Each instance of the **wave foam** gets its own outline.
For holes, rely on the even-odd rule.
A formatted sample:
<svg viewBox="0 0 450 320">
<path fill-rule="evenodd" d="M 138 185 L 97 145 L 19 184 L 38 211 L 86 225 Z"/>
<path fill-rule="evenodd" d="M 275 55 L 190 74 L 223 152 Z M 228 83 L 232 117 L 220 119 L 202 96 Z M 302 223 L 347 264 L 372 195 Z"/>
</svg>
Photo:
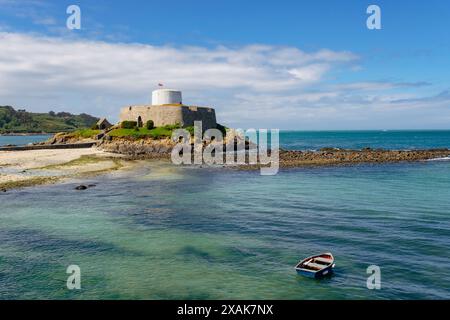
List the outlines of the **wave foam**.
<svg viewBox="0 0 450 320">
<path fill-rule="evenodd" d="M 426 160 L 428 161 L 450 161 L 450 156 L 446 156 L 448 157 L 442 157 L 430 159 Z"/>
</svg>

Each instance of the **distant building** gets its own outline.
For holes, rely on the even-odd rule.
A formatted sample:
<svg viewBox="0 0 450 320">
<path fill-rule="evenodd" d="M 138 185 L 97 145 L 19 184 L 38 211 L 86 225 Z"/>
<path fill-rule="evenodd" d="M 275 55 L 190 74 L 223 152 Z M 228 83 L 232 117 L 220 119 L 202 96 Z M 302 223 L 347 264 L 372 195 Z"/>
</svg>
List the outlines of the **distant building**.
<svg viewBox="0 0 450 320">
<path fill-rule="evenodd" d="M 182 104 L 182 95 L 181 91 L 170 89 L 161 89 L 152 91 L 152 105 L 135 105 L 126 107 L 121 109 L 120 118 L 120 122 L 125 121 L 136 121 L 139 126 L 143 126 L 149 120 L 153 120 L 155 127 L 178 124 L 184 127 L 193 126 L 195 121 L 202 121 L 202 126 L 204 130 L 217 127 L 215 112 L 214 108 L 205 107 L 189 106 Z"/>
<path fill-rule="evenodd" d="M 106 118 L 101 118 L 97 123 L 96 125 L 98 129 L 103 130 L 108 129 L 113 126 L 109 123 Z"/>
</svg>

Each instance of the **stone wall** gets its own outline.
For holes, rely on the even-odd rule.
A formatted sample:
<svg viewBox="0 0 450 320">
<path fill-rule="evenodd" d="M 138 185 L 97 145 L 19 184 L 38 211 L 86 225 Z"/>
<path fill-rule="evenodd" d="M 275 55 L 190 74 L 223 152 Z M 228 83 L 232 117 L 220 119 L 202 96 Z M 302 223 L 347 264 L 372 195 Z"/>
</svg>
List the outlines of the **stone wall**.
<svg viewBox="0 0 450 320">
<path fill-rule="evenodd" d="M 138 106 L 130 106 L 122 109 L 120 115 L 120 121 L 138 121 L 139 117 L 144 125 L 148 120 L 152 120 L 157 128 L 158 127 L 168 125 L 179 124 L 183 126 L 193 126 L 195 121 L 202 121 L 203 129 L 215 128 L 217 124 L 216 121 L 215 111 L 213 108 L 199 107 L 193 107 L 181 105 L 140 105 Z"/>
</svg>

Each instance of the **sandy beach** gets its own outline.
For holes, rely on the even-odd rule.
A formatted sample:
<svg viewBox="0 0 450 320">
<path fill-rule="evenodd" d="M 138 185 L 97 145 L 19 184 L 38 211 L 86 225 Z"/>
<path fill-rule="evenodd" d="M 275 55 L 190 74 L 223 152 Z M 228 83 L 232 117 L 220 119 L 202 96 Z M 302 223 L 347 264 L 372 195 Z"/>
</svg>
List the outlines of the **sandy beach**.
<svg viewBox="0 0 450 320">
<path fill-rule="evenodd" d="M 10 189 L 29 186 L 56 182 L 68 178 L 93 175 L 119 169 L 131 164 L 121 160 L 122 155 L 105 152 L 96 148 L 89 148 L 87 149 L 36 150 L 22 151 L 0 151 L 0 190 L 4 191 Z"/>
</svg>

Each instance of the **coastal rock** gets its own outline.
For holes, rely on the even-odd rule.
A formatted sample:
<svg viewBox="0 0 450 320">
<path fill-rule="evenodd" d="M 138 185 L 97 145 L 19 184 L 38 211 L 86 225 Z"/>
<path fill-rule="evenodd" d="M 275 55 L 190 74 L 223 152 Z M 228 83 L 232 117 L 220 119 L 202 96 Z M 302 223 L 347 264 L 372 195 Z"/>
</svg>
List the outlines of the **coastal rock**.
<svg viewBox="0 0 450 320">
<path fill-rule="evenodd" d="M 395 150 L 387 150 L 366 148 L 361 150 L 345 150 L 343 149 L 333 150 L 327 147 L 326 152 L 322 149 L 322 151 L 290 151 L 280 150 L 280 167 L 287 167 L 332 165 L 344 165 L 362 163 L 386 163 L 393 162 L 416 161 L 422 161 L 441 157 L 445 157 L 450 154 L 450 150 L 446 149 L 438 150 L 407 150 L 403 151 Z"/>
<path fill-rule="evenodd" d="M 162 139 L 158 140 L 148 139 L 131 140 L 129 139 L 122 138 L 118 139 L 113 139 L 110 141 L 105 140 L 101 147 L 104 151 L 123 154 L 131 156 L 140 158 L 148 156 L 152 158 L 157 157 L 166 157 L 170 156 L 171 151 L 175 143 L 168 139 Z"/>
<path fill-rule="evenodd" d="M 280 167 L 324 166 L 335 165 L 347 165 L 363 163 L 385 163 L 409 161 L 421 161 L 449 156 L 450 150 L 446 149 L 426 150 L 393 150 L 373 149 L 369 147 L 359 150 L 353 150 L 328 147 L 323 148 L 318 151 L 300 151 L 284 150 L 280 149 L 279 156 L 279 161 Z M 122 138 L 115 138 L 110 141 L 106 141 L 100 146 L 104 151 L 123 154 L 132 158 L 143 159 L 170 159 L 171 152 L 176 143 L 168 139 L 158 139 L 160 140 L 146 139 L 134 140 Z M 247 150 L 252 145 L 233 135 L 233 139 L 227 141 L 227 150 L 231 150 L 239 144 L 244 142 Z M 242 168 L 259 168 L 262 164 L 252 165 L 243 165 Z"/>
<path fill-rule="evenodd" d="M 88 189 L 88 187 L 84 185 L 80 185 L 74 188 L 77 190 L 84 190 Z"/>
</svg>

